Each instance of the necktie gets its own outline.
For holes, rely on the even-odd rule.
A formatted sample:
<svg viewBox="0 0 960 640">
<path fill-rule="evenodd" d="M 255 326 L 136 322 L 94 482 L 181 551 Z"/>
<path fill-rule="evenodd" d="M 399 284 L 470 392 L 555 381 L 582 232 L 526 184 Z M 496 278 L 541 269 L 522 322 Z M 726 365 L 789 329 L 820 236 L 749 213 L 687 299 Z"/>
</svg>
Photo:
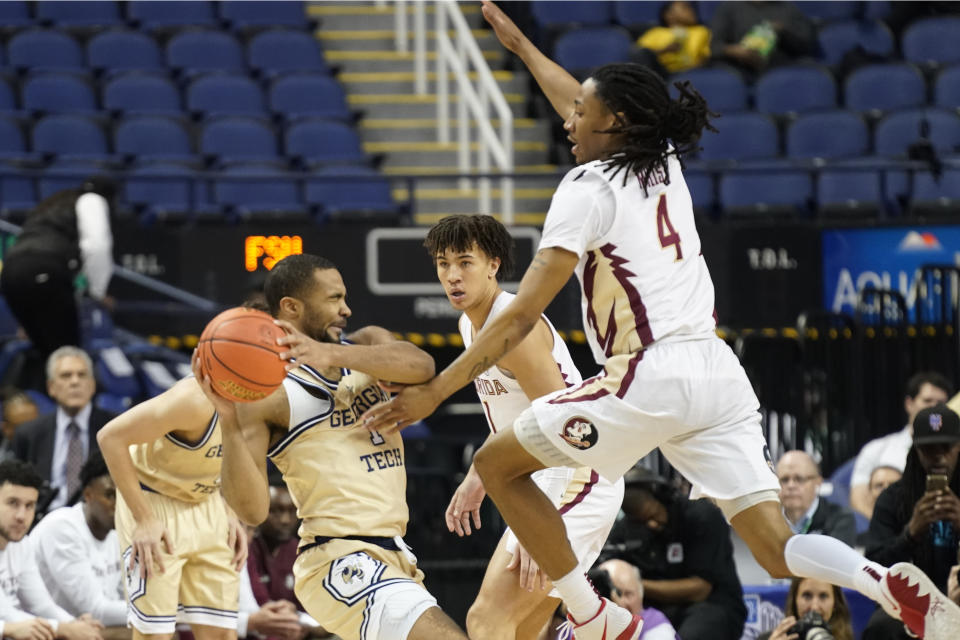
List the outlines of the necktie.
<svg viewBox="0 0 960 640">
<path fill-rule="evenodd" d="M 72 420 L 67 426 L 66 430 L 67 440 L 67 453 L 65 466 L 66 476 L 67 501 L 71 498 L 76 490 L 79 488 L 80 478 L 80 472 L 84 462 L 83 445 L 81 441 L 80 427 Z"/>
</svg>

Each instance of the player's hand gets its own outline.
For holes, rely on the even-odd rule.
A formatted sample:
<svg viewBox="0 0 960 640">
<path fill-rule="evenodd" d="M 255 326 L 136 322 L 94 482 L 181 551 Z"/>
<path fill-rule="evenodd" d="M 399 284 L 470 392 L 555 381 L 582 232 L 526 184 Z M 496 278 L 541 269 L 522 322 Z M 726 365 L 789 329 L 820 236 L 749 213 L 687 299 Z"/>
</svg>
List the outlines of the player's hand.
<svg viewBox="0 0 960 640">
<path fill-rule="evenodd" d="M 30 619 L 14 622 L 6 622 L 3 627 L 3 637 L 15 640 L 53 640 L 55 636 L 53 628 L 46 620 L 39 618 Z"/>
<path fill-rule="evenodd" d="M 288 601 L 271 601 L 266 603 L 248 617 L 248 630 L 256 632 L 263 636 L 279 638 L 283 640 L 296 640 L 300 637 L 302 630 L 296 610 Z"/>
<path fill-rule="evenodd" d="M 487 0 L 482 0 L 481 5 L 481 10 L 484 17 L 493 29 L 498 39 L 505 48 L 515 54 L 519 54 L 522 47 L 529 43 L 528 39 L 508 16 L 495 4 Z"/>
<path fill-rule="evenodd" d="M 545 590 L 547 585 L 547 576 L 540 570 L 538 565 L 520 543 L 518 542 L 516 550 L 512 557 L 510 562 L 507 567 L 508 570 L 519 570 L 519 579 L 521 588 L 531 592 L 539 585 L 540 590 Z"/>
<path fill-rule="evenodd" d="M 228 545 L 234 550 L 233 565 L 235 571 L 241 571 L 246 562 L 248 554 L 248 541 L 245 527 L 236 517 L 232 516 L 228 520 Z"/>
<path fill-rule="evenodd" d="M 795 633 L 788 633 L 788 630 L 796 624 L 797 620 L 794 616 L 787 616 L 777 625 L 771 633 L 769 640 L 798 640 L 799 635 Z"/>
<path fill-rule="evenodd" d="M 212 385 L 212 380 L 204 371 L 198 354 L 198 350 L 195 348 L 191 358 L 191 364 L 194 376 L 208 400 L 213 406 L 216 412 L 221 416 L 230 416 L 236 414 L 236 409 L 235 404 L 231 401 L 222 397 L 215 392 Z"/>
<path fill-rule="evenodd" d="M 155 518 L 152 518 L 136 525 L 132 535 L 132 550 L 128 571 L 132 573 L 139 564 L 139 574 L 142 579 L 148 579 L 156 574 L 163 574 L 165 570 L 162 557 L 164 551 L 169 555 L 173 554 L 170 536 L 164 524 Z"/>
<path fill-rule="evenodd" d="M 940 492 L 925 493 L 917 502 L 914 507 L 911 517 L 906 527 L 911 538 L 918 540 L 926 532 L 929 525 L 938 520 L 937 511 L 937 501 L 940 495 Z"/>
<path fill-rule="evenodd" d="M 287 349 L 278 356 L 285 361 L 294 360 L 298 362 L 288 362 L 285 366 L 287 372 L 295 369 L 299 363 L 305 363 L 321 371 L 336 366 L 334 359 L 334 349 L 340 345 L 321 342 L 313 339 L 297 329 L 289 322 L 282 320 L 274 320 L 274 323 L 287 331 L 286 335 L 277 339 L 277 344 Z"/>
<path fill-rule="evenodd" d="M 101 629 L 87 621 L 77 619 L 72 621 L 59 623 L 55 637 L 66 640 L 102 640 Z"/>
<path fill-rule="evenodd" d="M 385 402 L 380 403 L 369 409 L 361 416 L 361 420 L 366 428 L 371 431 L 377 431 L 383 435 L 387 435 L 425 418 L 432 414 L 442 400 L 434 391 L 429 382 L 424 384 L 407 386 L 391 399 Z"/>
<path fill-rule="evenodd" d="M 469 472 L 456 490 L 445 513 L 445 519 L 448 530 L 460 536 L 471 535 L 471 518 L 475 529 L 481 528 L 480 507 L 486 494 L 482 481 L 471 464 Z"/>
<path fill-rule="evenodd" d="M 89 613 L 82 613 L 77 619 L 84 622 L 91 624 L 100 630 L 104 629 L 103 623 L 99 620 L 95 618 Z"/>
<path fill-rule="evenodd" d="M 947 489 L 940 494 L 935 500 L 933 508 L 935 521 L 947 520 L 952 523 L 955 529 L 960 530 L 960 500 L 951 490 Z"/>
<path fill-rule="evenodd" d="M 950 572 L 947 585 L 947 595 L 955 603 L 960 604 L 960 564 L 953 566 Z"/>
</svg>

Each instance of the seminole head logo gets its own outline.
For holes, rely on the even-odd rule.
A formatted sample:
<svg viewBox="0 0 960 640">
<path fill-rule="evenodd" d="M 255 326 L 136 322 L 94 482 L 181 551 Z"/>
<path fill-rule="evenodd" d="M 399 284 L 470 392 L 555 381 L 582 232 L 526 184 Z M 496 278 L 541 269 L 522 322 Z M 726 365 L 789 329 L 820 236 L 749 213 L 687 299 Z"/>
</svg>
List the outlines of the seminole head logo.
<svg viewBox="0 0 960 640">
<path fill-rule="evenodd" d="M 578 449 L 585 450 L 596 444 L 598 437 L 598 433 L 596 428 L 588 419 L 580 417 L 574 417 L 567 421 L 559 434 L 562 439 L 568 444 Z"/>
</svg>

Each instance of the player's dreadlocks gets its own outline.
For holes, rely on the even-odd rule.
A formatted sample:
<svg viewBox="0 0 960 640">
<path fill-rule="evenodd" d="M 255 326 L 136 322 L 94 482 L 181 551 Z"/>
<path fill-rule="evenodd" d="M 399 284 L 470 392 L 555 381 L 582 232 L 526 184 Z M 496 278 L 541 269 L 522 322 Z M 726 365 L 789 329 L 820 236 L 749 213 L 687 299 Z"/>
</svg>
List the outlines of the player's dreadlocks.
<svg viewBox="0 0 960 640">
<path fill-rule="evenodd" d="M 438 256 L 448 250 L 462 252 L 470 250 L 475 243 L 489 258 L 500 258 L 500 266 L 496 275 L 498 281 L 511 274 L 513 267 L 513 240 L 506 228 L 491 215 L 453 215 L 444 217 L 429 231 L 424 241 L 424 246 L 435 264 Z"/>
<path fill-rule="evenodd" d="M 663 171 L 666 184 L 670 181 L 667 162 L 669 155 L 680 155 L 696 148 L 703 129 L 716 131 L 707 118 L 718 116 L 709 110 L 703 97 L 686 81 L 674 83 L 680 95 L 676 100 L 672 99 L 663 80 L 649 68 L 638 64 L 620 63 L 603 66 L 591 76 L 595 83 L 595 93 L 618 119 L 617 125 L 602 132 L 622 136 L 623 145 L 608 158 L 606 171 L 613 171 L 612 178 L 625 169 L 624 185 L 629 175 L 639 174 L 645 193 L 651 174 L 659 168 Z M 673 149 L 669 148 L 668 140 L 673 142 Z"/>
</svg>

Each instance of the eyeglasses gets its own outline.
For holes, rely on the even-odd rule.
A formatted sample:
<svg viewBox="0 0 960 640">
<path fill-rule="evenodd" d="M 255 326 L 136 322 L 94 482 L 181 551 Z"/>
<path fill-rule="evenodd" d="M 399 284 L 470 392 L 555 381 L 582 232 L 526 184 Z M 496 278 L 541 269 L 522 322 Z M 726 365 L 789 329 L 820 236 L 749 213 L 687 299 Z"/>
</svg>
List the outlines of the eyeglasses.
<svg viewBox="0 0 960 640">
<path fill-rule="evenodd" d="M 808 475 L 806 476 L 795 475 L 789 476 L 780 477 L 779 481 L 782 487 L 792 483 L 793 484 L 801 485 L 806 483 L 816 478 L 816 475 Z"/>
</svg>

